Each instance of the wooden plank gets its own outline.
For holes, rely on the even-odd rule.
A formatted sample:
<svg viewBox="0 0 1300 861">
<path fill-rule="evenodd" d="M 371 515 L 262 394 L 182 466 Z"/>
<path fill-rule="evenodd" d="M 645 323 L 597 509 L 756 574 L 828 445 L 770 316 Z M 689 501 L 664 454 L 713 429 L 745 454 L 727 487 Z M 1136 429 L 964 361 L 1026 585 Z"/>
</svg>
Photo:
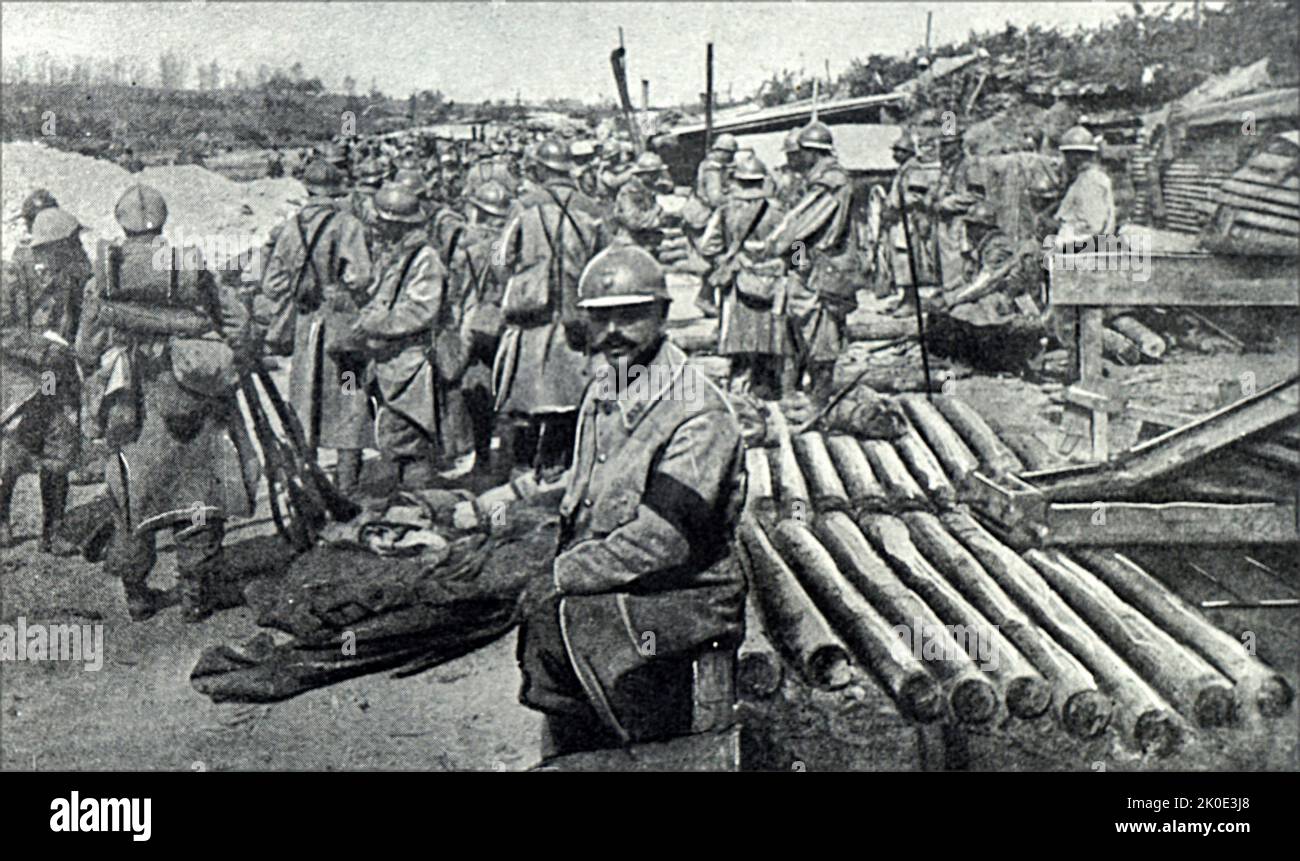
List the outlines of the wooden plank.
<svg viewBox="0 0 1300 861">
<path fill-rule="evenodd" d="M 1178 305 L 1227 307 L 1300 306 L 1300 279 L 1294 262 L 1251 258 L 1241 261 L 1216 255 L 1149 256 L 1144 269 L 1149 280 L 1137 281 L 1134 276 L 1143 274 L 1142 262 L 1121 255 L 1119 260 L 1109 261 L 1102 255 L 1082 254 L 1055 259 L 1051 272 L 1051 305 L 1114 306 L 1141 305 Z M 1136 263 L 1138 272 L 1131 271 Z"/>
<path fill-rule="evenodd" d="M 1287 156 L 1265 152 L 1260 152 L 1250 158 L 1247 163 L 1253 168 L 1258 169 L 1266 173 L 1276 174 L 1285 172 L 1295 167 L 1295 160 Z"/>
<path fill-rule="evenodd" d="M 1297 224 L 1293 219 L 1279 218 L 1275 216 L 1259 213 L 1248 210 L 1239 210 L 1236 215 L 1236 222 L 1250 225 L 1286 235 L 1297 235 Z"/>
<path fill-rule="evenodd" d="M 1292 190 L 1284 190 L 1269 186 L 1247 182 L 1234 178 L 1225 182 L 1219 189 L 1219 194 L 1234 194 L 1266 200 L 1275 203 L 1292 207 L 1300 207 L 1300 189 Z"/>
<path fill-rule="evenodd" d="M 1280 426 L 1288 427 L 1296 415 L 1300 376 L 1293 376 L 1260 392 L 1217 410 L 1191 424 L 1174 429 L 1125 451 L 1113 464 L 1102 467 L 1067 468 L 1026 474 L 1023 478 L 1040 488 L 1050 499 L 1075 501 L 1103 499 L 1131 493 L 1138 485 L 1195 462 L 1216 451 L 1235 444 L 1249 435 Z"/>
<path fill-rule="evenodd" d="M 1232 179 L 1255 183 L 1261 185 L 1286 189 L 1300 189 L 1300 177 L 1293 175 L 1279 181 L 1276 177 L 1256 170 L 1247 165 L 1232 175 Z"/>
<path fill-rule="evenodd" d="M 1278 216 L 1294 222 L 1296 228 L 1300 228 L 1300 209 L 1296 206 L 1286 206 L 1236 194 L 1220 192 L 1217 202 L 1220 205 L 1227 205 L 1242 209 Z"/>
<path fill-rule="evenodd" d="M 1295 506 L 1277 503 L 1226 504 L 1193 502 L 1153 503 L 1098 502 L 1088 503 L 1056 503 L 1046 507 L 1047 546 L 1078 546 L 1223 544 L 1288 543 L 1300 540 L 1300 531 L 1297 527 Z"/>
</svg>

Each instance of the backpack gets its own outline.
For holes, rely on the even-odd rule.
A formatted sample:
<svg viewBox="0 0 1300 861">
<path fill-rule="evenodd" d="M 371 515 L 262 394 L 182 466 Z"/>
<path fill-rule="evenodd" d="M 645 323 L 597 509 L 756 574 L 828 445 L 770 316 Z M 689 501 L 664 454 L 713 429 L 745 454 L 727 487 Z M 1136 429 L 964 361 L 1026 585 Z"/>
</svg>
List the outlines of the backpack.
<svg viewBox="0 0 1300 861">
<path fill-rule="evenodd" d="M 548 211 L 554 211 L 543 203 L 527 208 L 519 217 L 535 221 L 536 230 L 523 230 L 522 245 L 519 261 L 507 283 L 503 298 L 503 311 L 508 319 L 519 319 L 552 317 L 557 311 L 567 312 L 572 309 L 559 308 L 567 281 L 577 282 L 583 268 L 596 251 L 600 226 L 598 220 L 587 212 L 571 208 L 572 196 L 565 200 L 551 188 L 542 187 L 554 202 L 558 211 L 553 222 L 548 222 Z"/>
</svg>

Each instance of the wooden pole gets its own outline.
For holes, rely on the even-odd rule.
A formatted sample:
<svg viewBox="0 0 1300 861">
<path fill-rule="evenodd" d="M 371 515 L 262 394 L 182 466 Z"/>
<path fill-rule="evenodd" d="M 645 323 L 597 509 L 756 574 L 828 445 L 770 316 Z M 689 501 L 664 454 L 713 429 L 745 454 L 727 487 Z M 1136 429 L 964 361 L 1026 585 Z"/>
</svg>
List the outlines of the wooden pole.
<svg viewBox="0 0 1300 861">
<path fill-rule="evenodd" d="M 706 156 L 712 144 L 714 89 L 714 43 L 708 42 L 706 48 L 706 70 L 705 109 L 705 126 L 704 149 Z"/>
</svg>

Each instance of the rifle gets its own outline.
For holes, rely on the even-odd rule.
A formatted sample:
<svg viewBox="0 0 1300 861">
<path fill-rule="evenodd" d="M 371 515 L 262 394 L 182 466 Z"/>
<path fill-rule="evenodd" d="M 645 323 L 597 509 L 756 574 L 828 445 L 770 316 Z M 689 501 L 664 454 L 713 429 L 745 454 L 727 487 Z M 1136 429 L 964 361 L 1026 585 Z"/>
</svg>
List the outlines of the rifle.
<svg viewBox="0 0 1300 861">
<path fill-rule="evenodd" d="M 906 200 L 906 188 L 901 188 L 899 196 L 901 222 L 903 229 L 911 280 L 912 296 L 914 302 L 919 344 L 921 352 L 927 399 L 932 399 L 931 389 L 932 384 L 925 338 L 924 319 L 919 292 L 919 283 Z"/>
<path fill-rule="evenodd" d="M 240 377 L 240 384 L 253 425 L 254 434 L 262 451 L 266 466 L 271 514 L 277 530 L 295 549 L 305 552 L 314 545 L 317 534 L 328 518 L 343 522 L 353 519 L 361 508 L 337 492 L 313 458 L 305 455 L 307 451 L 297 419 L 288 409 L 265 369 L 258 369 Z M 255 380 L 259 382 L 288 437 L 288 442 L 275 433 L 264 409 Z M 287 499 L 287 508 L 281 500 L 281 491 Z"/>
<path fill-rule="evenodd" d="M 626 53 L 622 43 L 622 30 L 620 27 L 620 46 L 611 52 L 610 59 L 626 124 L 637 154 L 641 154 L 645 149 L 645 143 L 635 120 L 634 111 L 627 84 Z"/>
</svg>

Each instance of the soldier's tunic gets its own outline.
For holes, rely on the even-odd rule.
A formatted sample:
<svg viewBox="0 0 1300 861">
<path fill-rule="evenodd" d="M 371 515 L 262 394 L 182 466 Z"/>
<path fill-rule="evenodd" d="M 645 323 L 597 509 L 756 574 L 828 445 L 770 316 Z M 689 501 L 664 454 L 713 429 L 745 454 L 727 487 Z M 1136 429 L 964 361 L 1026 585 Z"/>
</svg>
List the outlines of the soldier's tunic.
<svg viewBox="0 0 1300 861">
<path fill-rule="evenodd" d="M 0 412 L 15 407 L 19 410 L 0 430 L 0 525 L 7 525 L 11 498 L 18 476 L 36 466 L 41 471 L 44 535 L 62 513 L 66 495 L 66 475 L 75 462 L 79 441 L 76 420 L 80 389 L 73 347 L 81 311 L 84 285 L 91 275 L 90 263 L 79 243 L 73 244 L 55 265 L 38 261 L 34 251 L 25 244 L 18 247 L 0 276 Z"/>
<path fill-rule="evenodd" d="M 438 368 L 433 345 L 436 332 L 457 329 L 456 298 L 449 293 L 447 272 L 423 230 L 416 227 L 385 253 L 379 262 L 377 282 L 371 300 L 362 310 L 357 326 L 369 339 L 375 376 L 383 401 L 377 425 L 378 447 L 387 456 L 400 462 L 455 457 L 468 453 L 471 438 L 463 424 L 465 417 L 456 383 L 462 368 Z"/>
<path fill-rule="evenodd" d="M 1060 223 L 1062 236 L 1086 240 L 1094 236 L 1113 234 L 1115 227 L 1116 215 L 1112 181 L 1103 167 L 1094 161 L 1084 166 L 1068 189 L 1056 213 L 1056 218 Z"/>
<path fill-rule="evenodd" d="M 373 270 L 364 224 L 350 212 L 341 210 L 328 199 L 314 199 L 280 229 L 264 274 L 261 290 L 254 304 L 254 317 L 265 330 L 271 350 L 282 355 L 291 350 L 290 399 L 310 446 L 340 449 L 360 449 L 372 446 L 371 413 L 366 388 L 366 362 L 351 331 L 366 300 Z"/>
<path fill-rule="evenodd" d="M 77 339 L 78 353 L 88 364 L 100 356 L 113 367 L 109 385 L 120 385 L 137 403 L 139 431 L 110 457 L 106 477 L 115 508 L 115 532 L 105 560 L 105 571 L 122 578 L 130 589 L 141 587 L 156 559 L 155 541 L 158 530 L 173 529 L 180 576 L 208 576 L 219 570 L 225 520 L 251 516 L 260 473 L 256 455 L 243 423 L 235 393 L 238 380 L 230 341 L 249 338 L 250 320 L 235 291 L 217 284 L 196 249 L 185 249 L 173 257 L 171 246 L 143 235 L 121 241 L 118 275 L 99 265 L 89 287 Z M 160 311 L 160 301 L 146 298 L 166 292 L 174 299 L 166 308 L 185 315 L 197 324 L 170 332 L 146 331 L 122 318 L 127 311 L 136 318 Z M 134 292 L 135 299 L 118 298 L 125 286 Z"/>
<path fill-rule="evenodd" d="M 967 181 L 968 166 L 963 156 L 941 165 L 938 181 L 931 189 L 929 208 L 933 216 L 934 260 L 944 291 L 953 289 L 963 284 L 963 258 L 962 253 L 965 242 L 965 224 L 963 216 L 976 199 L 968 192 Z"/>
<path fill-rule="evenodd" d="M 787 312 L 797 327 L 803 361 L 807 363 L 831 363 L 843 352 L 845 320 L 856 304 L 856 291 L 863 279 L 852 221 L 852 189 L 847 175 L 833 156 L 824 156 L 814 165 L 805 178 L 803 195 L 768 241 L 768 255 L 785 257 L 791 264 L 788 286 Z"/>
<path fill-rule="evenodd" d="M 615 199 L 611 223 L 614 235 L 613 242 L 638 245 L 657 257 L 664 236 L 663 230 L 664 214 L 653 189 L 646 185 L 638 176 L 634 175 L 619 189 Z"/>
<path fill-rule="evenodd" d="M 711 154 L 700 162 L 697 170 L 694 194 L 711 210 L 715 210 L 722 205 L 726 197 L 729 186 L 725 173 L 725 164 L 717 161 Z"/>
<path fill-rule="evenodd" d="M 577 282 L 588 261 L 607 244 L 597 204 L 577 190 L 571 178 L 560 177 L 525 193 L 517 202 L 500 238 L 500 265 L 506 285 L 502 301 L 506 327 L 494 365 L 494 388 L 498 413 L 523 416 L 570 412 L 576 408 L 587 378 L 584 330 L 577 309 Z M 525 289 L 530 282 L 541 290 Z"/>
<path fill-rule="evenodd" d="M 889 202 L 894 218 L 889 230 L 890 249 L 894 283 L 901 286 L 911 286 L 911 271 L 908 256 L 908 238 L 901 221 L 901 194 L 911 173 L 918 171 L 925 173 L 932 181 L 937 180 L 937 175 L 932 166 L 927 166 L 914 156 L 901 165 L 893 180 L 889 194 Z M 935 266 L 935 240 L 932 222 L 924 200 L 920 206 L 910 205 L 908 211 L 912 253 L 921 287 L 937 285 Z"/>
<path fill-rule="evenodd" d="M 373 252 L 376 239 L 375 232 L 378 215 L 374 205 L 376 189 L 360 186 L 351 192 L 347 200 L 347 211 L 359 221 L 363 227 L 363 236 L 368 249 Z"/>
<path fill-rule="evenodd" d="M 720 355 L 785 355 L 789 348 L 783 305 L 786 276 L 783 259 L 763 257 L 767 239 L 781 222 L 786 213 L 780 201 L 762 190 L 736 187 L 710 221 L 701 241 L 701 250 L 708 257 L 723 255 L 724 271 L 718 272 L 722 297 L 718 349 Z M 726 267 L 725 260 L 734 250 L 734 264 Z"/>
<path fill-rule="evenodd" d="M 664 342 L 651 363 L 646 385 L 632 384 L 625 398 L 612 397 L 594 380 L 582 400 L 574 461 L 561 507 L 561 543 L 552 574 L 561 599 L 541 605 L 523 620 L 518 653 L 522 674 L 521 703 L 544 712 L 602 726 L 618 741 L 640 741 L 685 732 L 689 728 L 691 658 L 715 641 L 725 649 L 743 636 L 744 579 L 727 554 L 739 500 L 737 482 L 742 454 L 739 423 L 721 394 L 672 343 Z M 654 632 L 653 650 L 646 651 L 644 632 Z"/>
<path fill-rule="evenodd" d="M 486 459 L 490 452 L 493 411 L 491 367 L 495 358 L 504 324 L 501 306 L 505 285 L 492 258 L 501 229 L 481 224 L 462 225 L 461 235 L 452 239 L 453 246 L 448 254 L 454 292 L 460 299 L 461 334 L 468 353 L 468 363 L 460 387 L 472 430 L 475 450 L 480 458 Z"/>
</svg>

